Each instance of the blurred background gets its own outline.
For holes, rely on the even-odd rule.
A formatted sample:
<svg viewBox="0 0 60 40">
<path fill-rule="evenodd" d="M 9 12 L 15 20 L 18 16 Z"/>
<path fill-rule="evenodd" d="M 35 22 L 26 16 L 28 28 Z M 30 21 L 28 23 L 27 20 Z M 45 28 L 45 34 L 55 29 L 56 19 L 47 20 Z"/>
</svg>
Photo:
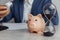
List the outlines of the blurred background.
<svg viewBox="0 0 60 40">
<path fill-rule="evenodd" d="M 58 11 L 58 14 L 60 15 L 60 0 L 53 0 L 51 1 L 55 4 Z M 5 2 L 10 0 L 0 0 L 0 4 Z M 10 22 L 14 23 L 14 19 L 13 19 L 8 22 L 12 23 Z M 59 16 L 59 20 L 60 20 L 60 16 Z M 11 1 L 12 1 L 13 0 L 11 0 Z M 59 23 L 60 25 L 60 22 Z"/>
<path fill-rule="evenodd" d="M 59 21 L 60 19 L 60 0 L 52 0 L 53 4 L 55 4 L 58 12 L 59 17 Z M 0 0 L 0 4 L 6 2 L 6 0 L 1 0 Z M 13 19 L 8 22 L 9 23 L 14 23 L 14 19 Z M 59 27 L 60 25 L 60 21 L 59 22 Z M 10 0 L 7 0 L 8 1 Z M 12 1 L 13 0 L 11 0 L 11 1 Z"/>
</svg>

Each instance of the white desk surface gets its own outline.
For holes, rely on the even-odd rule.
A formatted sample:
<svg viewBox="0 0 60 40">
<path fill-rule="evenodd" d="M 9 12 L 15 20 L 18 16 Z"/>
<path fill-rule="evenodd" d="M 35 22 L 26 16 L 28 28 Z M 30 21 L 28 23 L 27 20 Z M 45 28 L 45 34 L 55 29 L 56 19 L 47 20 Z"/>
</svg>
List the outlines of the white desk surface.
<svg viewBox="0 0 60 40">
<path fill-rule="evenodd" d="M 60 40 L 60 32 L 59 32 L 60 30 L 57 31 L 56 34 L 53 37 L 44 37 L 44 36 L 41 36 L 37 34 L 32 34 L 32 33 L 29 33 L 28 29 L 27 29 L 27 25 L 25 23 L 21 24 L 21 23 L 18 24 L 17 22 L 16 24 L 13 23 L 13 24 L 9 23 L 3 25 L 9 26 L 9 29 L 8 30 L 0 31 L 0 40 Z M 19 28 L 18 26 L 22 27 L 22 28 L 18 29 Z M 17 29 L 12 27 L 17 27 Z M 24 28 L 23 28 L 24 27 Z"/>
</svg>

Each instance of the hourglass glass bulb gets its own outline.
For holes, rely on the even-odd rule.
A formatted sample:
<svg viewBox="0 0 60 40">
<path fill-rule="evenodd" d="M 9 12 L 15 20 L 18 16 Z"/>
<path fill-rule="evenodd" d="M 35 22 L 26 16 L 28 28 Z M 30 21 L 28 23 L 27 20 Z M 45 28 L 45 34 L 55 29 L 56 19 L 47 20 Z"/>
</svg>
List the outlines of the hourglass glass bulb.
<svg viewBox="0 0 60 40">
<path fill-rule="evenodd" d="M 55 9 L 55 6 L 51 4 L 50 8 L 53 9 Z"/>
</svg>

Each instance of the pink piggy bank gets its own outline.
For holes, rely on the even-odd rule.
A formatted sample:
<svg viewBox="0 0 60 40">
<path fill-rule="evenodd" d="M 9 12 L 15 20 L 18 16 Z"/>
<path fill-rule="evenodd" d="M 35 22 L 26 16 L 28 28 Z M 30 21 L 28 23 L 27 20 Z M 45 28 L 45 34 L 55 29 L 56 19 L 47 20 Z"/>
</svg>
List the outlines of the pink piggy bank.
<svg viewBox="0 0 60 40">
<path fill-rule="evenodd" d="M 28 16 L 28 22 L 27 23 L 29 32 L 33 33 L 42 34 L 43 34 L 45 27 L 45 23 L 44 19 L 43 19 L 41 14 L 36 15 L 38 16 L 32 16 L 34 15 L 30 14 Z"/>
</svg>

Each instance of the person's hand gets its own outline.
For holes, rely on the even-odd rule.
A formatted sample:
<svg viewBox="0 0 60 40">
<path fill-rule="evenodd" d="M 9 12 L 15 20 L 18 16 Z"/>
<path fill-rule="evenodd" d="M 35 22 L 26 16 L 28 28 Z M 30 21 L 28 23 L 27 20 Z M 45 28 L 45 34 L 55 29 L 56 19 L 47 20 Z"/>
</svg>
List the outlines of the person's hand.
<svg viewBox="0 0 60 40">
<path fill-rule="evenodd" d="M 10 11 L 5 5 L 0 5 L 0 18 L 2 18 L 8 15 Z"/>
</svg>

